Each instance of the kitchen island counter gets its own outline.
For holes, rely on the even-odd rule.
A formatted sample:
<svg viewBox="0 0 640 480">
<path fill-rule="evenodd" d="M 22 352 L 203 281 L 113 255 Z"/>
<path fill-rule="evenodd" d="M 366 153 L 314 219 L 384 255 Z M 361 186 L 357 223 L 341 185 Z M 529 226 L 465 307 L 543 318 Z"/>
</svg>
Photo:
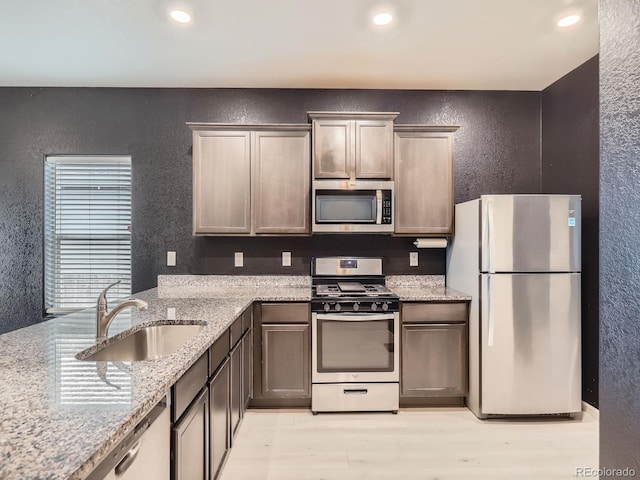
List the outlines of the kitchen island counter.
<svg viewBox="0 0 640 480">
<path fill-rule="evenodd" d="M 166 394 L 170 388 L 253 301 L 311 301 L 310 276 L 185 276 L 159 276 L 157 288 L 132 295 L 149 303 L 146 311 L 127 309 L 116 317 L 108 332 L 110 339 L 127 329 L 137 329 L 154 322 L 175 323 L 201 321 L 206 323 L 202 330 L 171 355 L 159 359 L 135 362 L 98 362 L 76 360 L 77 353 L 95 344 L 96 323 L 94 308 L 66 315 L 0 336 L 0 371 L 3 387 L 0 393 L 0 477 L 4 480 L 53 479 L 84 479 L 107 454 Z M 471 298 L 444 286 L 444 278 L 403 277 L 388 277 L 389 287 L 404 301 L 463 301 Z M 109 299 L 111 309 L 125 299 Z"/>
<path fill-rule="evenodd" d="M 0 477 L 4 480 L 53 479 L 84 479 L 106 455 L 164 396 L 170 388 L 244 310 L 255 301 L 310 301 L 310 278 L 278 276 L 244 277 L 206 277 L 176 276 L 159 279 L 159 287 L 132 295 L 149 303 L 148 309 L 143 311 L 128 309 L 117 316 L 109 330 L 109 338 L 125 330 L 160 321 L 205 321 L 206 326 L 173 354 L 159 359 L 135 362 L 96 362 L 75 360 L 77 353 L 95 344 L 96 322 L 93 308 L 70 314 L 5 334 L 0 336 L 0 374 L 3 380 L 0 395 Z M 110 310 L 124 299 L 110 300 Z"/>
</svg>

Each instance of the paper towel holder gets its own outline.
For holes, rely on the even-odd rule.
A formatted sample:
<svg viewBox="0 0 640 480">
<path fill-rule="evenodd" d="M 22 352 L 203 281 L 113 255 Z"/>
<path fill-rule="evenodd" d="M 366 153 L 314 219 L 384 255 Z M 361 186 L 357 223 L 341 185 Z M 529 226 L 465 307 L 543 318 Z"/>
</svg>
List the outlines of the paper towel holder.
<svg viewBox="0 0 640 480">
<path fill-rule="evenodd" d="M 447 238 L 417 238 L 413 244 L 418 248 L 446 248 L 448 243 Z"/>
</svg>

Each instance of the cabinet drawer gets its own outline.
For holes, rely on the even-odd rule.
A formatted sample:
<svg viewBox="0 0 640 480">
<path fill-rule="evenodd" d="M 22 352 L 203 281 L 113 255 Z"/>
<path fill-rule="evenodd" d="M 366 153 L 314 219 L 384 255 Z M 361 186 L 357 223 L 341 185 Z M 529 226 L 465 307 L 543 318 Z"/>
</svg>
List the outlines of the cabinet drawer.
<svg viewBox="0 0 640 480">
<path fill-rule="evenodd" d="M 229 329 L 227 329 L 214 343 L 210 348 L 209 353 L 209 375 L 213 375 L 220 365 L 224 360 L 229 353 L 230 335 Z"/>
<path fill-rule="evenodd" d="M 230 333 L 230 341 L 229 346 L 231 350 L 240 339 L 242 335 L 243 330 L 242 323 L 243 325 L 242 319 L 242 315 L 234 321 L 229 329 Z"/>
<path fill-rule="evenodd" d="M 261 321 L 263 324 L 268 323 L 276 323 L 280 324 L 285 323 L 309 323 L 310 304 L 306 303 L 273 303 L 269 304 L 262 304 L 262 308 Z"/>
<path fill-rule="evenodd" d="M 206 384 L 208 377 L 208 352 L 205 352 L 174 385 L 173 422 L 177 421 L 184 412 L 200 390 Z"/>
<path fill-rule="evenodd" d="M 419 302 L 417 303 L 402 303 L 401 317 L 402 323 L 432 323 L 455 322 L 464 322 L 468 321 L 467 302 Z"/>
</svg>

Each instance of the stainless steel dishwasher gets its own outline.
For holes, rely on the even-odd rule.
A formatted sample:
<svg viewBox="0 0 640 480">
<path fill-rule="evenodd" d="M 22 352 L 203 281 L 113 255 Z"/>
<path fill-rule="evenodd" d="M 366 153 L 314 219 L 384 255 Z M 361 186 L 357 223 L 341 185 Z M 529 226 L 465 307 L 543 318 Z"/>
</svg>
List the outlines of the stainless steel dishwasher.
<svg viewBox="0 0 640 480">
<path fill-rule="evenodd" d="M 170 480 L 170 410 L 168 406 L 168 396 L 153 408 L 149 414 L 118 444 L 87 478 L 87 480 L 127 480 L 147 478 L 157 480 Z"/>
</svg>

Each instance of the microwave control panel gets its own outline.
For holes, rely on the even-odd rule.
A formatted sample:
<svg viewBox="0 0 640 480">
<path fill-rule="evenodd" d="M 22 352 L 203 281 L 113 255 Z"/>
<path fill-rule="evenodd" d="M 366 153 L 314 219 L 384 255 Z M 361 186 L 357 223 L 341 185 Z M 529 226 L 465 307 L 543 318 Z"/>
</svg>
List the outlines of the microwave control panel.
<svg viewBox="0 0 640 480">
<path fill-rule="evenodd" d="M 388 190 L 382 190 L 382 217 L 381 224 L 392 224 L 392 191 Z"/>
</svg>

